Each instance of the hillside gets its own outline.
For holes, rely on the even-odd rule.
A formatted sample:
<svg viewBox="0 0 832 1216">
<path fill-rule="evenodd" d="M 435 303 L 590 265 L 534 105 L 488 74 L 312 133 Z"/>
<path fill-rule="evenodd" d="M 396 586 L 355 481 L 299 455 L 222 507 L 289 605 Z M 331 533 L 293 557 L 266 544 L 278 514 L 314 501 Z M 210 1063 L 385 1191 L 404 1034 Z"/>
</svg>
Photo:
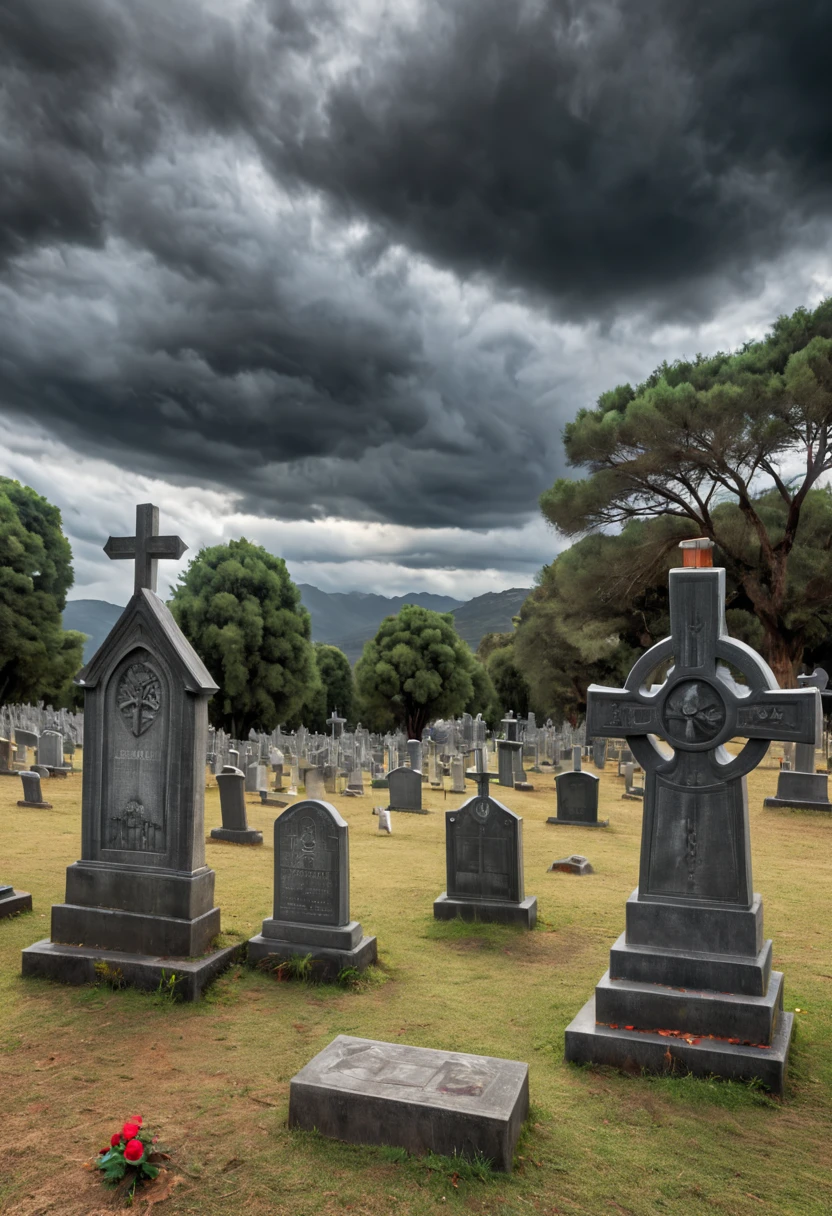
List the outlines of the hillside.
<svg viewBox="0 0 832 1216">
<path fill-rule="evenodd" d="M 87 635 L 83 653 L 83 660 L 85 664 L 90 660 L 122 613 L 123 607 L 104 601 L 92 599 L 81 599 L 68 601 L 62 616 L 63 628 L 67 630 L 77 630 Z"/>
<path fill-rule="evenodd" d="M 303 602 L 312 617 L 312 640 L 337 645 L 353 663 L 360 657 L 365 643 L 373 636 L 384 617 L 398 612 L 404 604 L 414 604 L 440 612 L 453 612 L 459 634 L 475 649 L 487 632 L 504 632 L 512 629 L 512 616 L 516 614 L 528 594 L 528 589 L 513 589 L 483 595 L 463 603 L 450 597 L 421 592 L 395 597 L 357 592 L 328 593 L 308 584 L 299 584 Z M 84 649 L 84 663 L 88 662 L 124 609 L 102 600 L 80 599 L 68 602 L 63 615 L 64 628 L 78 630 L 89 637 Z"/>
<path fill-rule="evenodd" d="M 513 627 L 512 618 L 517 615 L 529 593 L 530 588 L 512 588 L 499 592 L 486 593 L 471 600 L 455 609 L 453 613 L 458 633 L 475 651 L 480 641 L 489 632 L 510 632 Z"/>
</svg>

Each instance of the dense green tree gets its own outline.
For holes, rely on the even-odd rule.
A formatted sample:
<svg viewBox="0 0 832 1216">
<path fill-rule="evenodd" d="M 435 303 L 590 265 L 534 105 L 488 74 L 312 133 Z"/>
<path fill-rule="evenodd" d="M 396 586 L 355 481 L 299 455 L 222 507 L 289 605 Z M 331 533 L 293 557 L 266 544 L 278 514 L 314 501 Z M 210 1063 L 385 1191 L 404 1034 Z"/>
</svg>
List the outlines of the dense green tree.
<svg viewBox="0 0 832 1216">
<path fill-rule="evenodd" d="M 393 725 L 401 725 L 411 737 L 420 738 L 423 730 L 432 720 L 466 712 L 485 712 L 487 704 L 478 703 L 478 697 L 489 698 L 489 685 L 477 671 L 480 666 L 467 645 L 455 631 L 452 614 L 441 614 L 422 607 L 406 605 L 398 613 L 383 620 L 374 638 L 366 644 L 356 668 L 357 711 L 364 723 L 377 730 L 387 729 Z"/>
<path fill-rule="evenodd" d="M 715 542 L 736 586 L 741 588 L 762 629 L 762 650 L 783 686 L 792 686 L 808 639 L 801 623 L 794 621 L 790 602 L 790 571 L 809 497 L 832 467 L 832 300 L 827 300 L 812 312 L 799 308 L 792 316 L 780 317 L 764 340 L 747 344 L 738 352 L 663 364 L 635 390 L 627 383 L 601 395 L 595 409 L 583 409 L 563 433 L 569 463 L 589 474 L 581 480 L 560 480 L 540 498 L 545 516 L 572 537 L 660 514 L 674 518 L 688 536 L 705 535 Z M 832 557 L 828 550 L 811 577 L 829 590 L 814 602 L 826 608 L 832 600 Z"/>
<path fill-rule="evenodd" d="M 300 592 L 289 577 L 284 561 L 244 538 L 201 550 L 175 586 L 169 607 L 182 630 L 205 663 L 220 688 L 209 704 L 210 722 L 238 738 L 246 738 L 251 729 L 270 731 L 297 713 L 317 677 L 312 646 L 310 615 L 301 603 Z"/>
<path fill-rule="evenodd" d="M 491 634 L 481 641 L 479 653 L 481 655 L 484 641 L 487 654 L 485 666 L 495 691 L 495 696 L 500 719 L 512 710 L 520 717 L 526 717 L 531 706 L 530 690 L 528 682 L 518 664 L 515 652 L 515 633 Z"/>
<path fill-rule="evenodd" d="M 615 535 L 591 534 L 567 549 L 538 575 L 537 585 L 522 608 L 514 643 L 516 662 L 529 683 L 533 704 L 547 715 L 575 722 L 585 711 L 587 687 L 591 682 L 620 685 L 638 654 L 669 633 L 668 570 L 682 563 L 677 543 L 688 532 L 683 522 L 669 515 L 649 520 L 634 520 Z M 828 558 L 832 535 L 832 494 L 827 489 L 811 491 L 803 505 L 796 543 L 789 564 L 783 615 L 789 629 L 803 639 L 807 654 L 816 652 L 832 630 L 832 591 Z M 726 579 L 727 616 L 730 633 L 758 649 L 764 644 L 764 629 L 743 587 L 729 567 Z M 722 535 L 733 535 L 734 545 L 750 542 L 739 507 L 727 501 L 713 510 Z M 775 537 L 786 510 L 780 495 L 772 492 L 754 499 L 754 508 Z M 713 551 L 716 563 L 721 564 L 723 555 L 718 547 Z"/>
<path fill-rule="evenodd" d="M 66 594 L 74 580 L 70 545 L 63 533 L 60 511 L 29 487 L 0 476 L 0 704 L 44 700 L 58 706 L 72 702 L 71 681 L 82 665 L 83 634 L 63 630 L 61 615 L 66 603 Z"/>
<path fill-rule="evenodd" d="M 351 666 L 346 655 L 335 646 L 323 643 L 314 643 L 314 657 L 318 677 L 311 695 L 305 702 L 301 714 L 304 724 L 311 730 L 321 733 L 329 733 L 327 722 L 333 708 L 337 708 L 341 717 L 354 725 L 354 680 Z"/>
</svg>

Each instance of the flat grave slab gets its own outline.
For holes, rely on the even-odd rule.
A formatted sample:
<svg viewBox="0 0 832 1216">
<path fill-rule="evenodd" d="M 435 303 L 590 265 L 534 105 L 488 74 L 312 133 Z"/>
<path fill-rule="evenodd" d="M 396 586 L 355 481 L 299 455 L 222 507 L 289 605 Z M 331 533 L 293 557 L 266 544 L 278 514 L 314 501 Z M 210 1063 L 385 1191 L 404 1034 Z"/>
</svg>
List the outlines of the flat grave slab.
<svg viewBox="0 0 832 1216">
<path fill-rule="evenodd" d="M 477 1153 L 488 1159 L 497 1170 L 510 1171 L 522 1125 L 528 1113 L 528 1067 L 525 1063 L 339 1035 L 290 1081 L 289 1125 L 352 1143 L 396 1145 L 418 1155 L 429 1152 L 473 1158 Z"/>
</svg>

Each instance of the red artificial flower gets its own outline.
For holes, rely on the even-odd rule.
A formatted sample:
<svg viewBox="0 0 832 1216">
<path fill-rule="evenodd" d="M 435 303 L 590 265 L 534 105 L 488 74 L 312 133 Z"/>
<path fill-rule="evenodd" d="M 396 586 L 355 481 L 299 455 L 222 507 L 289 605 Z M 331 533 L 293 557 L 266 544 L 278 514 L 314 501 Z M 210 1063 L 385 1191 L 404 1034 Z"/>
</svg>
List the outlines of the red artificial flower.
<svg viewBox="0 0 832 1216">
<path fill-rule="evenodd" d="M 144 1156 L 144 1146 L 140 1140 L 133 1138 L 128 1141 L 125 1147 L 124 1154 L 125 1160 L 132 1163 L 138 1162 Z"/>
<path fill-rule="evenodd" d="M 99 1150 L 99 1155 L 102 1155 L 106 1154 L 109 1150 L 110 1145 Z"/>
<path fill-rule="evenodd" d="M 129 1123 L 139 1125 L 137 1126 L 142 1127 L 143 1121 L 142 1117 L 138 1115 L 133 1115 L 135 1116 L 130 1117 L 128 1121 Z"/>
<path fill-rule="evenodd" d="M 135 1122 L 129 1121 L 123 1126 L 121 1135 L 128 1141 L 132 1140 L 138 1135 L 140 1128 Z"/>
<path fill-rule="evenodd" d="M 112 1147 L 119 1145 L 121 1138 L 121 1133 L 114 1133 L 111 1137 L 110 1143 Z"/>
</svg>

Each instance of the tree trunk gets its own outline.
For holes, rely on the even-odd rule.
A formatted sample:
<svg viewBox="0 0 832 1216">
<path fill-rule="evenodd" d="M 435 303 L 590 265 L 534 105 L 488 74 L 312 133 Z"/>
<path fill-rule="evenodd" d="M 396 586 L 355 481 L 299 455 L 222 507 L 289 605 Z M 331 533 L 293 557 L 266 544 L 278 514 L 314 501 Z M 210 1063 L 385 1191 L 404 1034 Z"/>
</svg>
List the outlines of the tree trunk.
<svg viewBox="0 0 832 1216">
<path fill-rule="evenodd" d="M 781 632 L 767 628 L 763 649 L 764 656 L 769 664 L 781 688 L 798 688 L 796 675 L 803 658 L 804 642 L 802 635 L 790 638 L 785 638 Z"/>
</svg>

